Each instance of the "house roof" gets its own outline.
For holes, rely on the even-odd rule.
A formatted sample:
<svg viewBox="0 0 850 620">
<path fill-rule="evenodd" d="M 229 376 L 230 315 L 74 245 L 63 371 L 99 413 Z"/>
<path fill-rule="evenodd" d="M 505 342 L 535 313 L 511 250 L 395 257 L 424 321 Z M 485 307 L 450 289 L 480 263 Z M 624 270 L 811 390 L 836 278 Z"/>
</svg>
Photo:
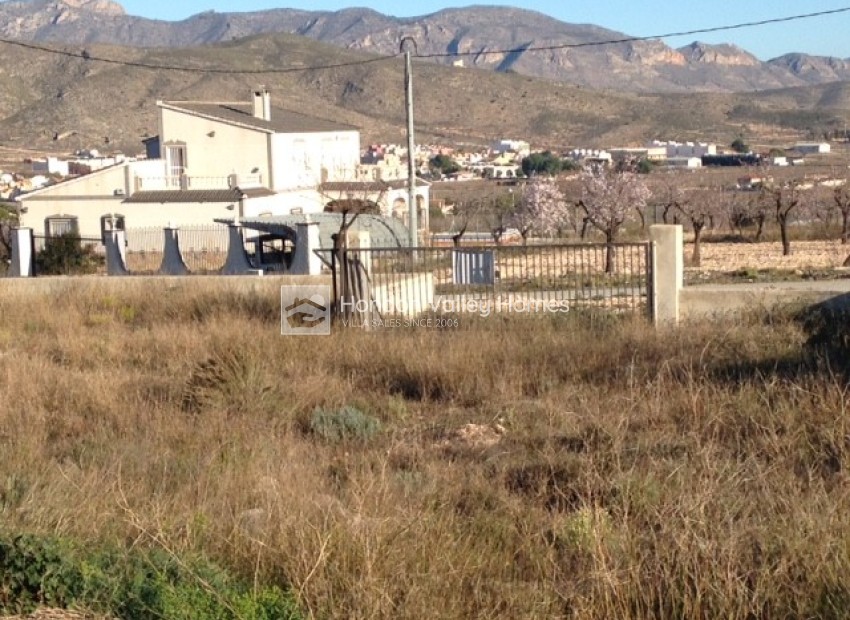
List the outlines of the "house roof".
<svg viewBox="0 0 850 620">
<path fill-rule="evenodd" d="M 332 121 L 314 117 L 295 111 L 273 107 L 270 115 L 272 120 L 268 121 L 254 117 L 252 104 L 248 103 L 170 101 L 159 103 L 163 107 L 184 111 L 200 116 L 248 127 L 269 133 L 308 133 L 323 132 L 356 131 L 356 127 Z"/>
<path fill-rule="evenodd" d="M 270 196 L 275 194 L 271 190 L 264 188 L 254 188 L 243 190 L 236 188 L 228 189 L 204 190 L 161 190 L 139 191 L 126 198 L 123 203 L 212 203 L 237 202 L 244 197 L 248 198 Z"/>
<path fill-rule="evenodd" d="M 320 189 L 325 192 L 370 192 L 391 190 L 404 189 L 408 188 L 408 183 L 407 179 L 395 179 L 388 181 L 381 180 L 377 181 L 366 181 L 354 182 L 350 181 L 336 182 L 326 182 L 322 184 Z M 432 184 L 417 177 L 416 182 L 416 187 L 429 186 Z"/>
<path fill-rule="evenodd" d="M 322 249 L 329 249 L 333 247 L 332 235 L 339 231 L 344 215 L 336 213 L 315 213 L 309 214 L 240 218 L 241 225 L 248 229 L 290 237 L 298 224 L 315 223 L 319 224 L 319 241 Z M 368 231 L 370 235 L 370 244 L 372 248 L 391 247 L 409 247 L 409 229 L 400 221 L 396 219 L 372 214 L 360 214 L 353 222 L 350 231 Z M 233 220 L 215 220 L 221 223 L 229 223 Z"/>
</svg>

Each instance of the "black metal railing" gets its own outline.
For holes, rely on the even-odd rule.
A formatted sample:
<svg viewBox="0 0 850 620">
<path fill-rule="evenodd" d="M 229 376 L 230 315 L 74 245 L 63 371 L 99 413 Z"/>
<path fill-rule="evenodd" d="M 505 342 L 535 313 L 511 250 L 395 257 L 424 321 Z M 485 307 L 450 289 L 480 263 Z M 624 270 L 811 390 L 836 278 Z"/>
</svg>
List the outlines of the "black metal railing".
<svg viewBox="0 0 850 620">
<path fill-rule="evenodd" d="M 414 316 L 425 313 L 444 314 L 538 314 L 548 312 L 565 313 L 581 309 L 650 314 L 651 310 L 651 243 L 569 244 L 522 246 L 486 246 L 451 248 L 351 248 L 322 255 L 334 271 L 335 314 L 351 325 L 393 316 Z"/>
<path fill-rule="evenodd" d="M 190 273 L 200 274 L 216 272 L 222 268 L 226 261 L 229 240 L 227 227 L 220 225 L 212 226 L 192 226 L 180 227 L 177 231 L 177 238 L 182 258 Z M 126 263 L 128 271 L 135 274 L 156 273 L 162 264 L 165 244 L 165 233 L 162 227 L 143 227 L 126 229 Z M 247 231 L 243 231 L 243 241 Z"/>
</svg>

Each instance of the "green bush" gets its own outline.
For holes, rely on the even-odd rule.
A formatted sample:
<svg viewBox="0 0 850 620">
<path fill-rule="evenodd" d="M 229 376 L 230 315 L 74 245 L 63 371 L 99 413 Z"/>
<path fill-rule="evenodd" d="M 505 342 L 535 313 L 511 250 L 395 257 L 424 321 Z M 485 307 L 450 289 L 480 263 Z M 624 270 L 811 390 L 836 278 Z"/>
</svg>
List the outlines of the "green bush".
<svg viewBox="0 0 850 620">
<path fill-rule="evenodd" d="M 96 254 L 93 245 L 89 244 L 83 245 L 80 237 L 74 233 L 67 233 L 46 239 L 44 248 L 36 254 L 36 273 L 44 275 L 78 275 L 95 273 L 104 262 L 104 258 Z"/>
<path fill-rule="evenodd" d="M 357 440 L 364 441 L 368 440 L 380 432 L 381 425 L 379 420 L 366 414 L 353 406 L 347 406 L 337 410 L 331 410 L 316 408 L 313 413 L 310 424 L 311 431 L 326 440 L 333 442 L 351 440 Z"/>
<path fill-rule="evenodd" d="M 73 607 L 114 615 L 126 620 L 142 620 L 161 618 L 195 620 L 242 619 L 255 620 L 295 620 L 301 617 L 294 601 L 277 587 L 265 587 L 255 591 L 234 579 L 218 566 L 200 556 L 179 558 L 158 549 L 127 552 L 120 550 L 85 551 L 68 541 L 56 538 L 20 535 L 10 538 L 0 538 L 0 613 L 26 613 L 40 605 L 65 608 Z"/>
</svg>

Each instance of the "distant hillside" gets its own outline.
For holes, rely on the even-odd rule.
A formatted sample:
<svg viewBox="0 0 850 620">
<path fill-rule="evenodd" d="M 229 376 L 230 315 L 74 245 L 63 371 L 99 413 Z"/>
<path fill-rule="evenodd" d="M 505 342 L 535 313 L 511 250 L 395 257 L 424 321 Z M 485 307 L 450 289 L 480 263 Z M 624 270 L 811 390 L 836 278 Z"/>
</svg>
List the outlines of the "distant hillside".
<svg viewBox="0 0 850 620">
<path fill-rule="evenodd" d="M 421 54 L 464 54 L 433 60 L 444 65 L 462 59 L 465 66 L 551 79 L 592 88 L 632 92 L 735 92 L 783 88 L 850 79 L 850 71 L 845 60 L 792 54 L 763 63 L 736 46 L 697 43 L 675 50 L 660 41 L 643 41 L 536 52 L 524 51 L 531 47 L 586 43 L 625 38 L 625 34 L 590 25 L 568 24 L 535 12 L 516 8 L 481 6 L 446 10 L 416 18 L 402 19 L 386 16 L 368 9 L 356 8 L 332 12 L 283 9 L 238 13 L 205 12 L 175 23 L 128 16 L 119 4 L 110 0 L 15 0 L 0 3 L 0 37 L 78 45 L 105 44 L 144 47 L 189 47 L 226 42 L 263 33 L 297 34 L 347 49 L 384 54 L 396 53 L 401 35 L 414 36 Z M 491 53 L 508 49 L 512 53 Z"/>
<path fill-rule="evenodd" d="M 177 49 L 149 49 L 88 45 L 90 55 L 150 64 L 194 67 L 190 73 L 121 66 L 7 46 L 0 76 L 15 88 L 0 89 L 0 145 L 71 150 L 84 147 L 137 152 L 142 137 L 157 133 L 156 99 L 246 100 L 251 89 L 262 83 L 271 89 L 275 105 L 349 123 L 362 129 L 363 142 L 404 140 L 403 65 L 401 58 L 333 69 L 283 73 L 236 74 L 204 73 L 202 68 L 231 69 L 287 69 L 375 58 L 363 52 L 349 51 L 293 35 L 264 35 L 211 46 Z M 704 93 L 676 94 L 635 94 L 600 91 L 516 74 L 448 67 L 425 62 L 414 63 L 416 133 L 420 142 L 436 141 L 483 145 L 496 138 L 526 138 L 536 146 L 556 148 L 579 145 L 641 144 L 652 138 L 715 140 L 726 145 L 742 132 L 749 141 L 775 139 L 788 141 L 842 128 L 850 115 L 850 89 L 847 82 L 750 94 Z"/>
</svg>

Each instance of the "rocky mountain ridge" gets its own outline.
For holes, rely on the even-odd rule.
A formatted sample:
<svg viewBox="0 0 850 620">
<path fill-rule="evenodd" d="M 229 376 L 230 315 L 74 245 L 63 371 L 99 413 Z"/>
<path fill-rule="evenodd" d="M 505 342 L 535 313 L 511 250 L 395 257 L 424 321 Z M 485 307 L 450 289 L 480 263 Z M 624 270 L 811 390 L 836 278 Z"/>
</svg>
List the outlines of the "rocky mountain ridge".
<svg viewBox="0 0 850 620">
<path fill-rule="evenodd" d="M 147 48 L 188 47 L 226 42 L 265 33 L 290 33 L 344 48 L 382 54 L 396 54 L 401 36 L 413 36 L 419 54 L 433 56 L 432 61 L 557 80 L 584 87 L 629 92 L 739 92 L 792 87 L 850 79 L 850 63 L 843 59 L 792 53 L 764 62 L 732 44 L 713 45 L 697 42 L 675 49 L 658 40 L 598 44 L 602 42 L 629 38 L 624 34 L 592 25 L 565 23 L 537 12 L 507 7 L 478 6 L 445 10 L 415 18 L 393 18 L 369 9 L 355 8 L 333 12 L 284 9 L 234 13 L 204 12 L 175 23 L 127 15 L 120 4 L 111 0 L 12 0 L 0 3 L 0 38 L 84 46 L 96 43 Z M 543 52 L 530 48 L 554 47 Z"/>
</svg>

